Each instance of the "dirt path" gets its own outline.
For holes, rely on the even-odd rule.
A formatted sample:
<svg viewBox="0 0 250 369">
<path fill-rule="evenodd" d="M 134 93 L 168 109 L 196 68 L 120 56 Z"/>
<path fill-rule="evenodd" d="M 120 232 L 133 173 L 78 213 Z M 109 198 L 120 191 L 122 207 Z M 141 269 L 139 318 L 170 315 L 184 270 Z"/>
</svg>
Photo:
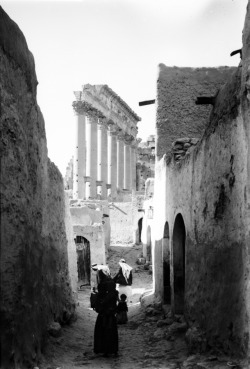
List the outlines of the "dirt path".
<svg viewBox="0 0 250 369">
<path fill-rule="evenodd" d="M 108 262 L 113 276 L 118 270 L 118 262 L 121 257 L 125 258 L 127 263 L 134 267 L 134 273 L 132 302 L 128 304 L 129 310 L 128 316 L 129 320 L 128 324 L 118 326 L 119 340 L 119 356 L 107 358 L 93 353 L 94 326 L 97 315 L 89 306 L 90 287 L 86 287 L 79 292 L 79 305 L 77 309 L 78 320 L 71 325 L 63 327 L 62 337 L 56 338 L 51 337 L 46 352 L 46 356 L 38 369 L 78 369 L 82 368 L 93 369 L 107 368 L 128 369 L 150 368 L 155 369 L 179 369 L 183 368 L 194 369 L 227 369 L 231 368 L 238 369 L 249 369 L 248 365 L 240 364 L 227 357 L 215 355 L 211 353 L 204 355 L 188 355 L 187 349 L 184 338 L 185 332 L 180 329 L 181 323 L 175 322 L 168 326 L 159 324 L 167 321 L 165 313 L 149 307 L 145 311 L 141 308 L 139 300 L 142 293 L 152 288 L 152 278 L 148 271 L 138 268 L 135 262 L 141 250 L 139 246 L 135 247 L 123 247 L 117 246 L 111 248 Z M 177 330 L 170 329 L 177 325 Z M 229 365 L 238 364 L 234 366 Z"/>
</svg>

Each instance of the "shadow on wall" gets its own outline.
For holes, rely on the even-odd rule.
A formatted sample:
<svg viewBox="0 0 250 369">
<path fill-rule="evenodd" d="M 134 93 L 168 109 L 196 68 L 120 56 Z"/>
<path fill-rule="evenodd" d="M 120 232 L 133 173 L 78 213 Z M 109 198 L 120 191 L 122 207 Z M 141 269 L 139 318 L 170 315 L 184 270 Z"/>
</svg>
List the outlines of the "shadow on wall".
<svg viewBox="0 0 250 369">
<path fill-rule="evenodd" d="M 185 247 L 186 231 L 184 221 L 182 216 L 180 213 L 176 215 L 173 232 L 173 266 L 174 288 L 174 314 L 183 314 L 184 310 L 185 281 Z"/>
<path fill-rule="evenodd" d="M 171 304 L 171 295 L 170 274 L 170 254 L 169 233 L 169 226 L 168 222 L 166 222 L 164 228 L 164 232 L 162 242 L 162 250 L 163 270 L 163 287 L 164 291 L 163 296 L 163 303 L 166 304 Z"/>
<path fill-rule="evenodd" d="M 78 278 L 78 282 L 82 285 L 90 285 L 91 277 L 91 262 L 90 247 L 90 243 L 85 237 L 77 235 L 75 239 L 77 255 L 77 264 Z"/>
<path fill-rule="evenodd" d="M 138 238 L 136 241 L 137 245 L 138 244 L 142 242 L 141 239 L 142 227 L 143 221 L 143 217 L 141 217 L 138 222 L 137 234 L 137 238 Z"/>
<path fill-rule="evenodd" d="M 150 261 L 152 260 L 152 256 L 151 245 L 152 241 L 151 243 L 151 229 L 150 225 L 148 225 L 147 230 L 147 260 Z"/>
</svg>

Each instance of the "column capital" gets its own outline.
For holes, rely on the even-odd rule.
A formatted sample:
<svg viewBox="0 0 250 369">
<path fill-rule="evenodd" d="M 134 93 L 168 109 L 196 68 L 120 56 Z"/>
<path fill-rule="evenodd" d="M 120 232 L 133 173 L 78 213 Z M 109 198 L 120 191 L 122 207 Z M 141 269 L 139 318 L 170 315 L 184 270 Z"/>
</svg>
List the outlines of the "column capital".
<svg viewBox="0 0 250 369">
<path fill-rule="evenodd" d="M 106 129 L 106 130 L 108 129 L 107 120 L 106 118 L 102 118 L 102 119 L 99 118 L 97 122 L 97 125 L 98 129 L 102 129 L 100 130 Z"/>
<path fill-rule="evenodd" d="M 124 141 L 126 145 L 131 145 L 131 144 L 134 139 L 134 137 L 132 135 L 126 134 L 124 136 Z"/>
<path fill-rule="evenodd" d="M 105 118 L 105 117 L 101 111 L 97 109 L 89 103 L 85 101 L 79 100 L 75 100 L 77 101 L 73 101 L 72 105 L 74 110 L 76 113 L 77 114 L 86 115 L 90 118 L 95 119 L 101 119 Z"/>
<path fill-rule="evenodd" d="M 109 129 L 108 133 L 110 136 L 114 136 L 117 137 L 118 136 L 118 132 L 116 131 L 110 131 Z"/>
<path fill-rule="evenodd" d="M 131 148 L 136 149 L 138 145 L 136 140 L 134 140 L 133 142 L 132 140 L 131 147 Z"/>
<path fill-rule="evenodd" d="M 118 131 L 117 139 L 120 141 L 124 142 L 125 137 L 124 132 L 120 129 L 119 133 Z"/>
<path fill-rule="evenodd" d="M 108 124 L 108 130 L 109 134 L 113 136 L 117 136 L 121 130 L 121 128 L 120 128 L 114 123 L 112 121 L 108 121 L 107 126 Z"/>
</svg>

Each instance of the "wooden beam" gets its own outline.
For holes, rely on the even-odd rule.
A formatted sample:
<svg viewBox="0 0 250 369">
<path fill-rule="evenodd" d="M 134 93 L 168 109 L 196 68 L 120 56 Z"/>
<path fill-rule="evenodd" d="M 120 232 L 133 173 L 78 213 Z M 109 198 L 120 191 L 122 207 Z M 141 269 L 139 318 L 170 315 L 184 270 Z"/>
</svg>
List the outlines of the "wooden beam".
<svg viewBox="0 0 250 369">
<path fill-rule="evenodd" d="M 208 97 L 202 96 L 204 97 L 197 97 L 195 103 L 197 105 L 210 105 L 208 104 L 214 105 L 215 99 L 216 98 L 212 96 Z"/>
<path fill-rule="evenodd" d="M 148 105 L 156 103 L 155 102 L 155 100 L 149 100 L 145 101 L 139 102 L 139 106 Z"/>
</svg>

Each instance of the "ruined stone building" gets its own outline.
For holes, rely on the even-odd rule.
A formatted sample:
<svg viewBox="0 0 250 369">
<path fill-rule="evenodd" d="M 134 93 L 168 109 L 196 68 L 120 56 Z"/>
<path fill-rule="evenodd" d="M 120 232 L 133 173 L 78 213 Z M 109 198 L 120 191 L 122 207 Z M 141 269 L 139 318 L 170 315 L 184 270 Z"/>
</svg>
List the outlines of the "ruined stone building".
<svg viewBox="0 0 250 369">
<path fill-rule="evenodd" d="M 120 244 L 127 245 L 141 242 L 146 237 L 140 237 L 143 233 L 143 220 L 145 213 L 143 206 L 145 199 L 145 181 L 154 175 L 155 139 L 151 135 L 146 143 L 139 143 L 137 136 L 137 124 L 140 119 L 118 95 L 106 85 L 95 85 L 85 84 L 81 91 L 75 92 L 76 99 L 73 104 L 75 115 L 75 153 L 66 170 L 65 187 L 71 197 L 71 212 L 75 239 L 78 257 L 78 272 L 79 282 L 86 283 L 85 275 L 88 275 L 87 282 L 91 282 L 90 262 L 104 263 L 110 245 Z M 145 243 L 145 250 L 151 249 L 151 233 L 148 233 Z M 90 232 L 99 236 L 90 238 Z M 97 246 L 98 239 L 101 245 Z M 151 255 L 151 251 L 145 254 Z"/>
<path fill-rule="evenodd" d="M 92 198 L 96 198 L 114 200 L 118 197 L 120 192 L 135 190 L 136 176 L 136 145 L 137 123 L 140 119 L 118 95 L 106 85 L 92 85 L 88 84 L 83 86 L 82 90 L 75 92 L 76 101 L 73 102 L 76 122 L 75 132 L 76 132 L 74 163 L 73 194 L 73 198 L 87 199 Z"/>
<path fill-rule="evenodd" d="M 190 332 L 196 332 L 201 340 L 205 341 L 208 347 L 217 346 L 227 352 L 245 354 L 250 352 L 250 293 L 249 289 L 250 277 L 249 273 L 250 221 L 250 157 L 249 153 L 250 125 L 249 71 L 250 59 L 250 15 L 249 6 L 243 34 L 242 59 L 238 68 L 184 68 L 170 67 L 160 64 L 157 85 L 157 115 L 153 239 L 153 255 L 154 295 L 164 303 L 170 303 L 174 313 L 183 314 L 190 327 Z M 210 105 L 198 105 L 194 102 L 206 101 L 200 97 L 206 97 Z"/>
<path fill-rule="evenodd" d="M 145 242 L 145 256 L 151 254 L 151 233 L 143 228 L 143 221 L 147 212 L 147 207 L 152 205 L 153 189 L 151 185 L 150 194 L 145 187 L 145 182 L 150 178 L 154 177 L 155 151 L 155 138 L 153 135 L 148 138 L 147 142 L 142 142 L 134 136 L 134 146 L 131 150 L 128 145 L 124 150 L 124 154 L 129 149 L 130 151 L 134 149 L 133 154 L 133 160 L 127 160 L 131 175 L 131 186 L 128 190 L 113 186 L 115 189 L 111 199 L 110 194 L 106 200 L 99 200 L 105 196 L 96 193 L 95 198 L 86 201 L 86 195 L 84 200 L 79 202 L 75 199 L 71 200 L 72 211 L 80 211 L 79 206 L 85 207 L 84 211 L 88 211 L 87 209 L 92 202 L 92 208 L 96 205 L 99 211 L 104 206 L 99 203 L 105 204 L 105 210 L 102 214 L 101 220 L 105 228 L 102 238 L 105 238 L 105 249 L 107 253 L 110 244 L 128 244 Z M 78 162 L 72 158 L 67 166 L 65 178 L 65 188 L 68 192 L 71 198 L 76 197 L 76 192 L 73 193 L 73 179 L 77 177 L 74 173 L 74 166 Z M 119 167 L 125 168 L 124 156 L 120 150 L 122 143 L 117 141 L 117 157 L 121 157 L 119 161 L 115 160 L 117 163 L 117 174 L 120 173 L 120 183 L 125 184 L 124 178 L 126 177 L 126 172 Z M 96 255 L 95 248 L 95 244 L 92 244 L 92 260 L 98 261 L 103 263 L 103 259 Z M 79 224 L 79 218 L 74 226 L 74 230 Z M 81 226 L 90 226 L 89 222 L 86 224 L 82 222 Z M 82 244 L 76 247 L 83 248 Z M 108 132 L 104 132 L 105 138 Z M 104 151 L 105 156 L 108 151 Z M 103 165 L 106 160 L 102 160 Z M 147 199 L 151 199 L 149 204 Z M 86 259 L 91 259 L 89 255 Z M 84 227 L 81 232 L 84 233 Z M 92 219 L 94 224 L 95 218 Z M 77 235 L 75 232 L 75 240 Z M 117 132 L 120 129 L 116 128 Z M 88 141 L 85 141 L 86 146 Z M 106 188 L 109 187 L 106 183 Z M 77 221 L 74 218 L 73 222 Z"/>
<path fill-rule="evenodd" d="M 0 318 L 1 362 L 2 368 L 26 368 L 38 361 L 47 338 L 47 328 L 52 322 L 64 323 L 73 318 L 77 299 L 76 254 L 68 199 L 64 192 L 63 179 L 58 169 L 48 158 L 46 137 L 43 117 L 36 100 L 37 86 L 34 59 L 28 48 L 24 36 L 18 27 L 0 7 L 0 60 L 1 114 L 1 250 L 0 266 L 1 296 Z"/>
<path fill-rule="evenodd" d="M 64 186 L 65 190 L 73 190 L 73 163 L 74 157 L 72 157 L 69 162 L 66 168 L 66 171 L 64 179 Z M 72 198 L 72 193 L 71 196 Z"/>
<path fill-rule="evenodd" d="M 137 191 L 145 191 L 145 183 L 148 178 L 154 178 L 155 156 L 155 137 L 156 136 L 153 135 L 149 136 L 146 142 L 140 142 L 138 145 L 137 151 L 136 174 L 136 187 Z"/>
</svg>

